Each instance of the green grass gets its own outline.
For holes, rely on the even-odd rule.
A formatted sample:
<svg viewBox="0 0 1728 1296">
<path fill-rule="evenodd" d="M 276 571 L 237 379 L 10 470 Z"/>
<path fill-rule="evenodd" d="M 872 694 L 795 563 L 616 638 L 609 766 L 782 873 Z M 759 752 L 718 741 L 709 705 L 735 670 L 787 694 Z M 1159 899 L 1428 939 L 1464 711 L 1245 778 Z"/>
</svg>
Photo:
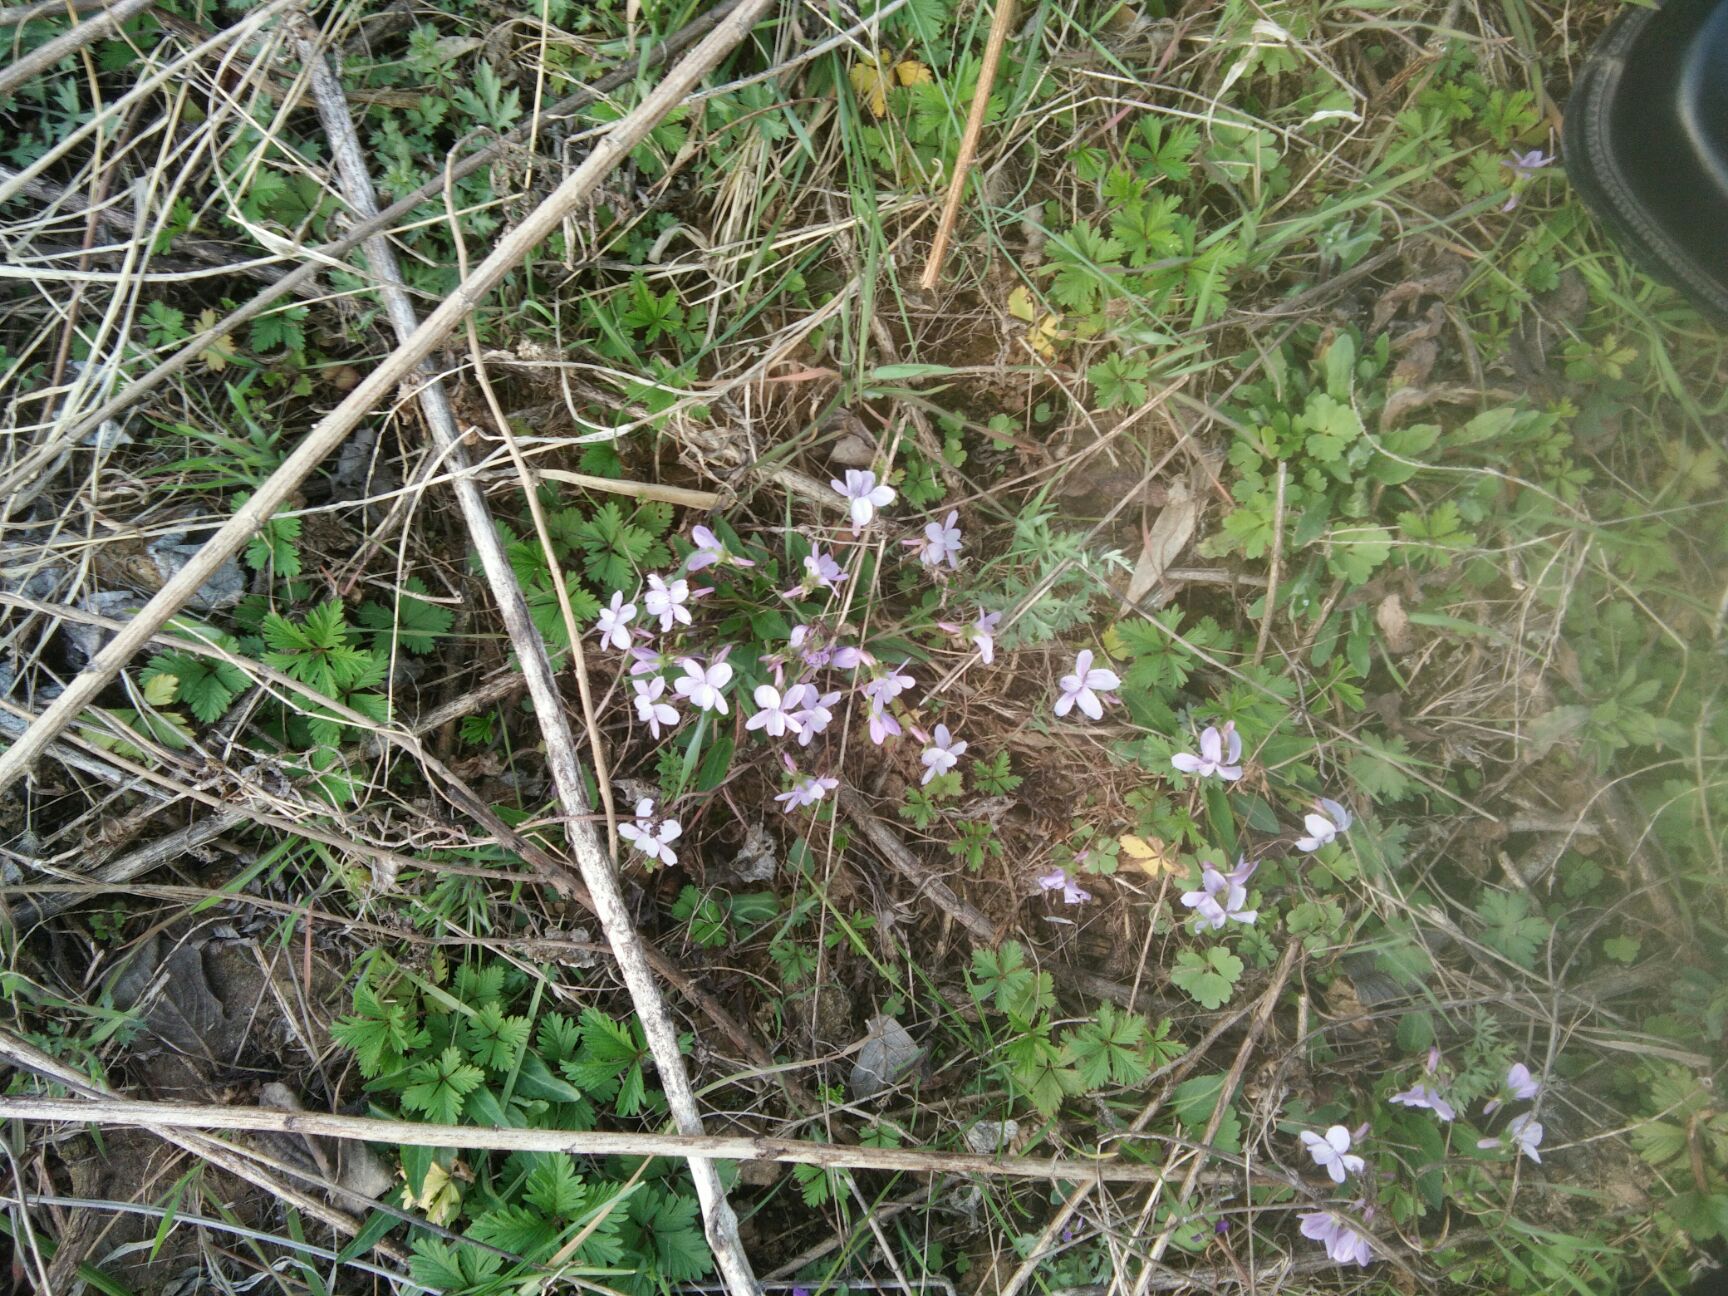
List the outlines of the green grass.
<svg viewBox="0 0 1728 1296">
<path fill-rule="evenodd" d="M 1717 1101 L 1728 1006 L 1724 679 L 1722 337 L 1608 246 L 1555 166 L 1517 177 L 1510 155 L 1549 146 L 1575 63 L 1613 7 L 1025 4 L 997 79 L 961 219 L 937 292 L 916 288 L 979 71 L 988 6 L 914 0 L 822 55 L 800 57 L 854 18 L 784 4 L 474 316 L 481 347 L 441 361 L 532 616 L 566 675 L 575 663 L 554 572 L 575 611 L 621 818 L 643 797 L 680 823 L 674 868 L 618 859 L 638 927 L 784 1069 L 774 1078 L 683 998 L 689 1065 L 716 1129 L 954 1151 L 1008 1135 L 1014 1154 L 1133 1157 L 1172 1169 L 1163 1192 L 1095 1191 L 1054 1226 L 1072 1185 L 746 1167 L 731 1186 L 753 1263 L 813 1289 L 908 1278 L 979 1290 L 1133 1286 L 1156 1262 L 1203 1288 L 1279 1269 L 1290 1288 L 1566 1293 L 1672 1281 L 1728 1236 L 1728 1122 Z M 151 798 L 244 808 L 318 836 L 243 823 L 162 887 L 148 878 L 7 937 L 10 1029 L 128 1093 L 147 1086 L 150 1001 L 121 1011 L 101 959 L 216 903 L 304 976 L 305 1022 L 244 1065 L 300 1077 L 308 1106 L 482 1124 L 661 1129 L 665 1104 L 592 923 L 536 871 L 563 844 L 533 709 L 484 685 L 515 666 L 426 437 L 408 403 L 379 411 L 351 458 L 326 465 L 241 556 L 245 598 L 189 616 L 106 697 L 84 768 L 51 767 L 3 820 L 12 857 L 72 870 L 172 831 Z M 339 210 L 315 116 L 284 101 L 294 61 L 243 48 L 221 99 L 128 88 L 240 9 L 178 0 L 0 102 L 7 167 L 44 165 L 41 182 L 147 204 L 150 253 L 214 268 L 174 283 L 121 258 L 132 226 L 104 227 L 78 280 L 85 218 L 35 189 L 0 207 L 14 256 L 51 255 L 37 283 L 0 279 L 0 365 L 13 441 L 7 589 L 66 607 L 100 591 L 152 589 L 148 542 L 225 519 L 391 344 L 359 262 L 219 343 L 126 418 L 127 440 L 61 457 L 53 435 L 103 399 L 89 375 L 141 376 L 256 290 L 235 264 L 330 238 Z M 395 26 L 356 6 L 322 14 L 384 199 L 435 181 L 447 153 L 531 124 L 518 145 L 421 208 L 394 236 L 421 310 L 453 290 L 460 258 L 490 247 L 658 76 L 647 54 L 697 14 L 695 4 L 544 4 L 534 20 L 443 0 Z M 373 1265 L 476 1296 L 566 1273 L 641 1293 L 710 1273 L 683 1167 L 402 1149 L 389 1204 L 425 1224 L 375 1216 Z M 728 714 L 697 712 L 666 683 L 680 721 L 657 738 L 637 719 L 626 661 L 587 631 L 601 608 L 687 561 L 700 523 L 752 566 L 708 565 L 669 657 L 729 655 Z M 835 714 L 808 746 L 746 728 L 755 686 L 802 679 L 797 625 L 873 655 L 863 670 L 811 667 Z M 38 709 L 78 661 L 42 613 L 7 605 L 13 703 Z M 789 814 L 774 798 L 811 774 L 857 791 L 954 896 L 946 911 L 826 797 Z M 852 1094 L 853 1050 L 879 1015 L 905 1026 L 921 1053 L 881 1095 Z M 858 542 L 811 495 L 866 465 L 897 492 Z M 366 736 L 454 704 L 427 747 L 514 836 L 490 830 L 442 774 Z M 1097 722 L 1051 709 L 1081 649 L 1120 678 Z M 1368 1269 L 1333 1265 L 1296 1217 L 1334 1209 L 1379 1248 Z M 241 1267 L 347 1245 L 265 1211 Z M 1227 721 L 1243 741 L 1240 781 L 1194 778 L 1171 765 Z M 1240 920 L 1204 927 L 1180 899 L 1246 858 Z M 1298 1139 L 1339 1124 L 1365 1168 L 1336 1189 Z M 648 498 L 517 478 L 504 435 L 530 465 L 648 486 Z M 956 509 L 965 543 L 958 568 L 923 566 L 908 545 Z M 1317 796 L 1347 804 L 1354 823 L 1316 851 L 1295 846 Z M 938 723 L 969 744 L 955 769 L 923 785 L 920 755 Z M 905 663 L 914 687 L 883 703 L 873 743 L 864 680 Z M 631 76 L 560 123 L 543 106 L 622 68 Z M 656 485 L 722 491 L 727 507 L 707 517 L 653 498 Z M 791 595 L 816 547 L 842 564 L 845 581 Z M 1543 1123 L 1540 1164 L 1510 1150 L 1509 1117 Z M 1457 1119 L 1388 1101 L 1422 1083 L 1443 1091 Z M 1488 1112 L 1517 1062 L 1543 1090 Z M 1001 615 L 988 665 L 964 635 L 982 612 Z M 36 1210 L 34 1247 L 53 1255 L 61 1217 Z M 16 28 L 21 51 L 65 28 L 58 16 Z M 479 359 L 507 417 L 500 429 L 470 368 Z"/>
</svg>

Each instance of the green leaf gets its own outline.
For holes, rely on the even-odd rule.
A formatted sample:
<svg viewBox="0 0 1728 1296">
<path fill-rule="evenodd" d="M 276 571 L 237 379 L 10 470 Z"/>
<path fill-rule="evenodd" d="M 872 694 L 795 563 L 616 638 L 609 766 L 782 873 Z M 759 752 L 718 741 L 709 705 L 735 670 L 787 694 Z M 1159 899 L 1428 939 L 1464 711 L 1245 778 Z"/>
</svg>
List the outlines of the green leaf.
<svg viewBox="0 0 1728 1296">
<path fill-rule="evenodd" d="M 970 974 L 972 993 L 980 1002 L 993 1002 L 996 1008 L 1018 1022 L 1028 1024 L 1045 1008 L 1054 1002 L 1053 984 L 1048 974 L 1035 972 L 1026 965 L 1024 948 L 1017 941 L 1007 941 L 997 950 L 974 950 Z"/>
<path fill-rule="evenodd" d="M 1244 967 L 1243 961 L 1221 946 L 1212 946 L 1203 953 L 1189 950 L 1181 952 L 1170 975 L 1172 982 L 1207 1009 L 1214 1010 L 1228 1001 Z"/>
<path fill-rule="evenodd" d="M 226 712 L 233 701 L 250 684 L 247 675 L 238 667 L 223 661 L 179 652 L 171 652 L 153 656 L 140 678 L 147 686 L 156 678 L 170 677 L 177 681 L 179 699 L 184 702 L 198 720 L 207 724 L 215 722 Z"/>
<path fill-rule="evenodd" d="M 690 1282 L 703 1276 L 712 1270 L 712 1259 L 701 1228 L 698 1203 L 694 1199 L 656 1189 L 647 1189 L 636 1194 L 629 1203 L 630 1220 L 640 1231 L 641 1244 L 639 1249 L 651 1262 L 659 1277 L 670 1283 Z"/>
<path fill-rule="evenodd" d="M 409 1073 L 410 1084 L 403 1090 L 402 1101 L 405 1108 L 423 1112 L 432 1123 L 454 1124 L 461 1114 L 466 1096 L 483 1083 L 485 1074 L 478 1068 L 464 1061 L 459 1050 L 452 1045 L 435 1059 L 414 1066 Z"/>
<path fill-rule="evenodd" d="M 1529 969 L 1535 966 L 1536 955 L 1551 930 L 1547 920 L 1538 914 L 1532 914 L 1529 899 L 1521 893 L 1485 890 L 1478 901 L 1476 911 L 1485 926 L 1481 937 L 1486 944 L 1520 966 Z"/>
<path fill-rule="evenodd" d="M 394 612 L 390 607 L 370 601 L 360 606 L 358 620 L 362 626 L 373 632 L 373 648 L 386 652 L 393 638 L 407 651 L 416 654 L 426 654 L 434 651 L 437 639 L 448 633 L 455 619 L 451 609 L 417 596 L 429 593 L 425 585 L 416 578 L 409 578 L 395 603 Z"/>
<path fill-rule="evenodd" d="M 1082 1092 L 1085 1086 L 1076 1070 L 1065 1061 L 1064 1053 L 1049 1040 L 1047 1027 L 1028 1031 L 1005 1046 L 1004 1053 L 1016 1086 L 1045 1118 L 1053 1115 L 1065 1096 Z"/>
<path fill-rule="evenodd" d="M 1099 1089 L 1109 1084 L 1128 1086 L 1140 1083 L 1150 1072 L 1147 1056 L 1148 1025 L 1145 1018 L 1106 1001 L 1100 1008 L 1095 1021 L 1085 1022 L 1067 1032 L 1064 1042 L 1064 1052 L 1087 1089 Z"/>
<path fill-rule="evenodd" d="M 494 1002 L 481 1007 L 467 1023 L 465 1044 L 470 1055 L 481 1065 L 500 1071 L 511 1068 L 530 1036 L 531 1024 L 525 1016 L 506 1016 L 498 1003 Z"/>
</svg>

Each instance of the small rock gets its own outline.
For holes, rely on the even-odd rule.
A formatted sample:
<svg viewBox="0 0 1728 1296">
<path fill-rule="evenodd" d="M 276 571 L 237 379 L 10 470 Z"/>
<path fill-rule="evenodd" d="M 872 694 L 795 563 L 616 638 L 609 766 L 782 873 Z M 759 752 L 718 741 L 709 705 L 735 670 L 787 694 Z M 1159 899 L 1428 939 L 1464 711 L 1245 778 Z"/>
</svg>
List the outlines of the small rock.
<svg viewBox="0 0 1728 1296">
<path fill-rule="evenodd" d="M 893 1083 L 897 1077 L 921 1057 L 921 1050 L 903 1026 L 892 1016 L 877 1016 L 869 1020 L 868 1031 L 859 1052 L 849 1080 L 849 1092 L 856 1101 L 872 1097 Z"/>
<path fill-rule="evenodd" d="M 760 821 L 749 826 L 744 843 L 732 860 L 730 870 L 733 877 L 741 883 L 760 883 L 772 880 L 779 866 L 775 840 Z"/>
<path fill-rule="evenodd" d="M 854 432 L 848 432 L 837 439 L 830 451 L 829 458 L 832 463 L 840 467 L 867 468 L 873 463 L 876 456 L 876 447 L 872 441 Z"/>
<path fill-rule="evenodd" d="M 231 557 L 223 563 L 209 579 L 201 585 L 188 602 L 189 607 L 206 612 L 222 610 L 237 604 L 246 592 L 246 577 L 238 561 Z M 162 583 L 166 583 L 180 572 L 202 548 L 202 542 L 190 540 L 185 532 L 172 532 L 163 536 L 148 546 L 146 551 Z"/>
<path fill-rule="evenodd" d="M 979 1121 L 966 1130 L 964 1136 L 967 1145 L 972 1152 L 979 1155 L 990 1155 L 1003 1151 L 1012 1145 L 1019 1135 L 1020 1127 L 1017 1121 L 1010 1119 L 1003 1121 Z"/>
</svg>

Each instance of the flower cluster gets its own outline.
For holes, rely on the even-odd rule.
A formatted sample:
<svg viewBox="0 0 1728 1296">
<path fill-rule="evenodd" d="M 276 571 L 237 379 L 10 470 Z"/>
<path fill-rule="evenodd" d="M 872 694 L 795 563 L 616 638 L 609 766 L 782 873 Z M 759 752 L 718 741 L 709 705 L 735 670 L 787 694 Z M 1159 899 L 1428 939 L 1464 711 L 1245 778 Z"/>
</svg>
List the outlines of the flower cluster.
<svg viewBox="0 0 1728 1296">
<path fill-rule="evenodd" d="M 720 717 L 730 716 L 735 691 L 747 686 L 749 703 L 742 708 L 743 731 L 808 748 L 828 730 L 851 697 L 860 701 L 872 743 L 881 746 L 907 732 L 903 718 L 918 683 L 903 661 L 897 668 L 880 662 L 818 619 L 793 625 L 784 649 L 759 659 L 771 677 L 739 679 L 729 658 L 733 645 L 691 649 L 700 600 L 715 591 L 691 580 L 697 572 L 756 568 L 708 525 L 691 527 L 689 554 L 677 571 L 645 573 L 637 595 L 614 592 L 595 620 L 593 631 L 603 648 L 628 655 L 630 698 L 635 718 L 657 740 L 680 727 L 686 708 Z M 830 484 L 844 501 L 851 536 L 860 536 L 897 497 L 894 488 L 872 471 L 850 470 Z M 822 593 L 837 594 L 853 576 L 837 553 L 817 542 L 802 558 L 800 580 L 781 595 L 794 604 Z M 924 526 L 923 536 L 906 541 L 920 564 L 933 571 L 958 569 L 964 545 L 957 509 Z M 955 768 L 969 745 L 941 723 L 929 737 L 917 726 L 925 784 Z M 802 771 L 786 752 L 781 753 L 790 785 L 776 798 L 788 813 L 813 806 L 839 785 L 836 777 Z M 637 850 L 655 860 L 670 861 L 678 822 L 653 819 L 651 802 L 622 833 Z M 981 610 L 967 627 L 940 623 L 977 650 L 987 664 L 994 660 L 994 632 L 1002 614 Z M 851 672 L 854 678 L 840 685 L 823 678 L 823 672 Z"/>
<path fill-rule="evenodd" d="M 1367 1266 L 1373 1258 L 1369 1235 L 1336 1210 L 1322 1210 L 1298 1215 L 1301 1235 L 1322 1243 L 1333 1262 Z M 1298 1137 L 1316 1165 L 1324 1169 L 1334 1184 L 1343 1185 L 1350 1174 L 1363 1175 L 1366 1161 L 1352 1148 L 1369 1131 L 1366 1124 L 1353 1131 L 1335 1124 L 1323 1132 L 1301 1131 Z M 1430 1049 L 1423 1079 L 1386 1099 L 1394 1105 L 1431 1111 L 1440 1121 L 1449 1123 L 1457 1119 L 1458 1111 L 1445 1095 L 1439 1078 L 1440 1058 L 1438 1049 Z M 1509 1120 L 1503 1136 L 1478 1139 L 1478 1149 L 1496 1149 L 1510 1144 L 1519 1153 L 1538 1165 L 1544 1130 L 1532 1112 L 1523 1112 Z M 1533 1100 L 1540 1095 L 1541 1086 L 1524 1063 L 1512 1064 L 1494 1097 L 1484 1104 L 1483 1115 L 1488 1117 L 1508 1102 Z M 1372 1210 L 1363 1210 L 1364 1218 L 1371 1218 Z"/>
</svg>

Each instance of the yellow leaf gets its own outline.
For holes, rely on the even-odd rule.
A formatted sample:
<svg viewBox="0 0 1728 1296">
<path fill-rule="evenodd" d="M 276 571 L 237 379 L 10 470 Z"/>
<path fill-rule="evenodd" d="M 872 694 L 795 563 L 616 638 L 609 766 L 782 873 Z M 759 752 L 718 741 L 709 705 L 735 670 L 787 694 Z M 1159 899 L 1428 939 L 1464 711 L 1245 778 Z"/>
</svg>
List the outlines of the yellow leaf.
<svg viewBox="0 0 1728 1296">
<path fill-rule="evenodd" d="M 1130 860 L 1145 873 L 1154 878 L 1186 876 L 1187 868 L 1165 845 L 1130 834 L 1120 836 L 1118 841 L 1121 856 Z"/>
<path fill-rule="evenodd" d="M 1060 318 L 1053 314 L 1047 314 L 1033 327 L 1028 330 L 1028 342 L 1038 354 L 1047 359 L 1053 359 L 1055 354 L 1054 342 L 1060 335 Z"/>
<path fill-rule="evenodd" d="M 916 60 L 908 59 L 895 65 L 894 74 L 900 85 L 906 86 L 933 82 L 933 74 L 927 66 Z"/>
<path fill-rule="evenodd" d="M 209 347 L 201 353 L 199 358 L 210 372 L 218 373 L 224 370 L 238 352 L 232 335 L 222 334 L 215 338 Z M 197 331 L 201 333 L 211 328 L 218 320 L 214 309 L 207 308 L 200 315 L 197 322 Z"/>
<path fill-rule="evenodd" d="M 1036 319 L 1037 311 L 1028 287 L 1022 285 L 1014 288 L 1008 295 L 1006 305 L 1011 316 L 1024 322 L 1031 323 Z"/>
<path fill-rule="evenodd" d="M 169 674 L 161 674 L 153 677 L 143 685 L 143 697 L 152 706 L 165 706 L 173 702 L 177 696 L 179 681 L 176 676 Z"/>
<path fill-rule="evenodd" d="M 433 1162 L 425 1174 L 421 1193 L 416 1197 L 412 1192 L 404 1193 L 408 1198 L 408 1204 L 423 1211 L 429 1223 L 441 1225 L 453 1217 L 460 1205 L 461 1197 L 459 1188 L 441 1164 Z"/>
<path fill-rule="evenodd" d="M 880 118 L 885 114 L 887 90 L 892 83 L 881 59 L 864 56 L 849 70 L 849 80 L 855 91 L 874 117 Z"/>
</svg>

